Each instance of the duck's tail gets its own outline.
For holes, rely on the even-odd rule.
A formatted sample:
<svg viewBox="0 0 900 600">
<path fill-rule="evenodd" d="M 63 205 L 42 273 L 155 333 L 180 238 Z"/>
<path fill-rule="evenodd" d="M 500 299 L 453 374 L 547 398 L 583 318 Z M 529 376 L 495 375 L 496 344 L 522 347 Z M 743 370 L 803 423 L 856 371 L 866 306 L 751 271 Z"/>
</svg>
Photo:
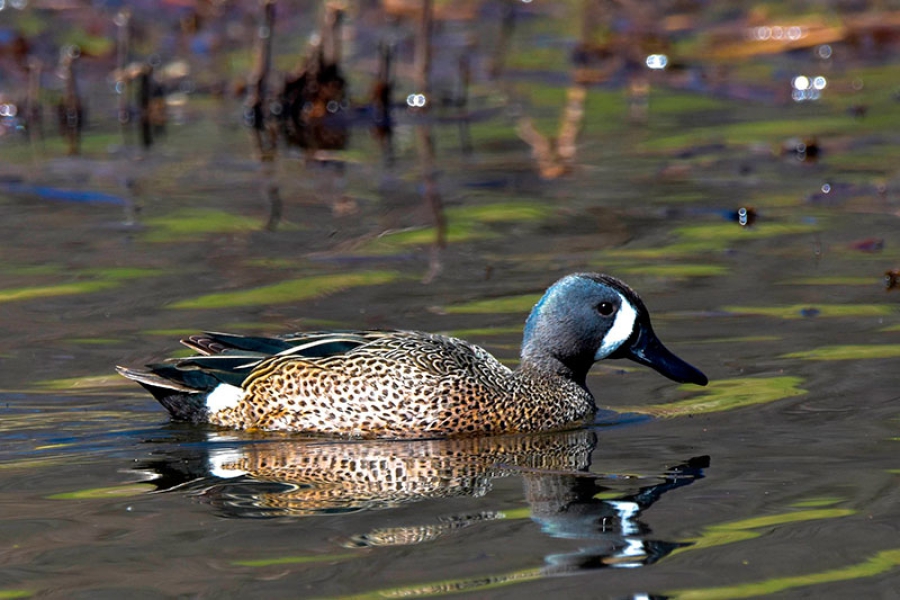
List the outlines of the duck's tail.
<svg viewBox="0 0 900 600">
<path fill-rule="evenodd" d="M 152 394 L 168 411 L 175 420 L 203 423 L 208 421 L 209 413 L 207 405 L 207 400 L 212 388 L 194 387 L 185 384 L 162 376 L 153 370 L 143 369 L 135 369 L 119 366 L 115 367 L 119 374 L 140 384 Z"/>
<path fill-rule="evenodd" d="M 198 423 L 207 422 L 210 416 L 222 410 L 232 408 L 238 404 L 242 397 L 244 381 L 259 364 L 272 357 L 287 354 L 302 356 L 325 356 L 346 351 L 363 343 L 367 340 L 358 334 L 298 334 L 287 339 L 250 337 L 219 333 L 203 333 L 182 340 L 182 344 L 198 352 L 197 356 L 173 359 L 138 369 L 118 366 L 117 370 L 121 375 L 142 385 L 169 411 L 174 419 Z"/>
</svg>

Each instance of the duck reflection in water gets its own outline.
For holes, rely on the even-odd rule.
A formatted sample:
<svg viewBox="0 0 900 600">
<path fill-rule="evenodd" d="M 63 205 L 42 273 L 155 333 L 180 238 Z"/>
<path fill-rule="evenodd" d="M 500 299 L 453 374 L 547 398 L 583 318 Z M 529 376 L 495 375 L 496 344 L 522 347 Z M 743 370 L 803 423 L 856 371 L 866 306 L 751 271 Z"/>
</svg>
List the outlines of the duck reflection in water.
<svg viewBox="0 0 900 600">
<path fill-rule="evenodd" d="M 701 479 L 709 457 L 692 458 L 651 477 L 591 472 L 591 456 L 598 442 L 594 430 L 573 431 L 474 438 L 406 441 L 370 440 L 341 441 L 324 439 L 254 439 L 248 434 L 213 434 L 206 443 L 179 446 L 142 466 L 155 475 L 159 489 L 186 491 L 215 508 L 222 516 L 234 518 L 299 517 L 396 508 L 415 502 L 444 498 L 486 496 L 496 478 L 521 476 L 530 518 L 552 537 L 590 540 L 591 546 L 572 554 L 546 556 L 548 574 L 606 567 L 635 567 L 653 563 L 684 544 L 649 539 L 651 532 L 639 517 L 666 492 Z M 457 514 L 402 527 L 380 528 L 360 533 L 342 541 L 348 547 L 397 546 L 430 542 L 482 522 L 511 518 L 502 511 L 480 511 L 473 514 Z M 196 430 L 186 435 L 201 435 Z"/>
</svg>

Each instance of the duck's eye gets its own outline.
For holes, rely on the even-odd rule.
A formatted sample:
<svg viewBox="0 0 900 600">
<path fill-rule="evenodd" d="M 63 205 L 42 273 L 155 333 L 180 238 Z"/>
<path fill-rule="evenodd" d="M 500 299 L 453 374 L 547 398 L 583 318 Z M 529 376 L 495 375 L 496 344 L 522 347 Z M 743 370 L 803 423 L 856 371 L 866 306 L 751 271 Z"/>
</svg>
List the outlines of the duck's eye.
<svg viewBox="0 0 900 600">
<path fill-rule="evenodd" d="M 604 302 L 597 306 L 597 310 L 600 315 L 604 316 L 608 316 L 612 315 L 615 311 L 615 307 L 612 303 Z"/>
</svg>

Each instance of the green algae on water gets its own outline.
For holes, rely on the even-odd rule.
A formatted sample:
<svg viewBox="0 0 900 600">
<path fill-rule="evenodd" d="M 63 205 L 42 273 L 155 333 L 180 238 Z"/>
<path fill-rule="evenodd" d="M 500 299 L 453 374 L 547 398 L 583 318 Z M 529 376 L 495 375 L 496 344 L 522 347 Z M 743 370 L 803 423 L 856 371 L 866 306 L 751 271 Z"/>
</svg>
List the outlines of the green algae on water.
<svg viewBox="0 0 900 600">
<path fill-rule="evenodd" d="M 846 566 L 824 571 L 773 578 L 766 580 L 712 588 L 703 588 L 671 591 L 666 594 L 676 600 L 719 600 L 760 597 L 799 588 L 843 581 L 849 581 L 882 575 L 900 567 L 900 549 L 892 549 L 879 552 L 864 561 Z"/>
<path fill-rule="evenodd" d="M 262 229 L 263 224 L 262 220 L 235 215 L 226 211 L 194 208 L 188 208 L 175 211 L 167 215 L 149 218 L 144 221 L 148 229 L 143 238 L 149 242 L 172 242 L 199 239 L 212 234 L 233 234 Z"/>
<path fill-rule="evenodd" d="M 534 306 L 541 298 L 541 294 L 524 294 L 526 295 L 510 296 L 480 300 L 446 307 L 442 310 L 449 314 L 488 314 L 529 313 Z"/>
<path fill-rule="evenodd" d="M 324 275 L 284 281 L 251 289 L 214 293 L 173 303 L 169 308 L 180 309 L 207 309 L 267 305 L 291 303 L 322 297 L 351 288 L 390 283 L 400 278 L 399 273 L 383 271 Z"/>
<path fill-rule="evenodd" d="M 326 562 L 337 562 L 349 559 L 358 558 L 361 554 L 349 554 L 319 555 L 295 556 L 286 556 L 264 559 L 234 560 L 231 564 L 244 567 L 260 568 L 273 566 L 296 565 L 308 564 Z"/>
<path fill-rule="evenodd" d="M 149 483 L 133 483 L 131 484 L 93 488 L 56 494 L 46 497 L 51 500 L 87 500 L 128 497 L 147 493 L 155 490 L 157 487 Z"/>
<path fill-rule="evenodd" d="M 119 284 L 109 281 L 81 281 L 71 283 L 52 285 L 24 287 L 0 290 L 0 303 L 70 295 L 86 294 L 109 289 L 117 286 Z"/>
<path fill-rule="evenodd" d="M 724 311 L 741 315 L 771 317 L 785 319 L 816 318 L 847 317 L 880 317 L 889 316 L 898 312 L 895 307 L 885 304 L 796 304 L 780 306 L 729 306 L 723 307 Z"/>
<path fill-rule="evenodd" d="M 900 357 L 900 344 L 883 344 L 879 345 L 843 345 L 825 346 L 808 350 L 789 353 L 780 356 L 784 358 L 796 358 L 808 360 L 830 361 L 845 360 L 883 359 Z"/>
<path fill-rule="evenodd" d="M 720 412 L 760 404 L 768 403 L 805 394 L 806 390 L 799 387 L 804 379 L 798 377 L 782 376 L 766 378 L 742 378 L 715 380 L 710 383 L 693 397 L 678 402 L 634 407 L 614 407 L 619 411 L 642 413 L 665 418 Z M 684 385 L 679 389 L 696 390 L 696 386 Z"/>
</svg>

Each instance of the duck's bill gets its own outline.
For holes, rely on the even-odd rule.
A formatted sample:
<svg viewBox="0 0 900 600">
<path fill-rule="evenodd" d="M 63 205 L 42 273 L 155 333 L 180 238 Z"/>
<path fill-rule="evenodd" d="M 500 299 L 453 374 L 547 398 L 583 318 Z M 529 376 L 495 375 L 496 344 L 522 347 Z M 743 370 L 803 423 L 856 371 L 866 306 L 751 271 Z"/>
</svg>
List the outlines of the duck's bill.
<svg viewBox="0 0 900 600">
<path fill-rule="evenodd" d="M 707 385 L 708 379 L 701 371 L 679 358 L 667 349 L 656 336 L 650 327 L 646 326 L 641 328 L 633 343 L 629 346 L 622 348 L 621 357 L 630 359 L 653 369 L 668 378 L 680 383 L 690 383 L 702 386 Z"/>
</svg>

